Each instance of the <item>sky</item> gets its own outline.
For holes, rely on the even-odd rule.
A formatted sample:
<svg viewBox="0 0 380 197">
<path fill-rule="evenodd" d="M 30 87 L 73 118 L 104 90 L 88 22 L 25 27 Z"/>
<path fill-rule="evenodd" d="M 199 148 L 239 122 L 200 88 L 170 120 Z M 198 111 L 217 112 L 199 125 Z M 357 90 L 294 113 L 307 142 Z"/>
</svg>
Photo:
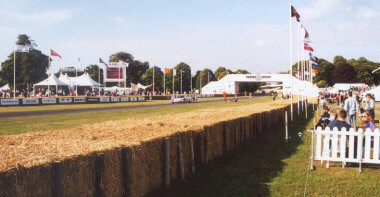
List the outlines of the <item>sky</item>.
<svg viewBox="0 0 380 197">
<path fill-rule="evenodd" d="M 292 32 L 292 63 L 298 59 L 297 36 L 298 31 L 296 22 L 293 17 L 291 28 L 289 21 L 289 2 L 285 0 L 272 0 L 268 1 L 256 0 L 142 0 L 135 1 L 123 0 L 118 1 L 98 0 L 67 0 L 63 1 L 51 0 L 0 0 L 0 62 L 6 60 L 11 53 L 19 34 L 27 34 L 33 39 L 43 53 L 49 54 L 51 48 L 62 56 L 62 60 L 54 57 L 51 66 L 53 73 L 66 66 L 83 68 L 91 64 L 97 64 L 99 57 L 107 61 L 112 53 L 124 51 L 133 55 L 136 60 L 147 61 L 152 65 L 170 68 L 181 62 L 189 64 L 193 70 L 208 68 L 214 70 L 220 66 L 224 66 L 233 70 L 244 69 L 252 73 L 275 73 L 288 70 L 290 61 L 290 28 Z M 315 51 L 313 55 L 331 61 L 335 55 L 342 55 L 348 59 L 363 56 L 372 61 L 380 61 L 379 51 L 380 45 L 380 1 L 376 0 L 295 0 L 291 2 L 301 16 L 301 21 L 308 31 Z"/>
</svg>

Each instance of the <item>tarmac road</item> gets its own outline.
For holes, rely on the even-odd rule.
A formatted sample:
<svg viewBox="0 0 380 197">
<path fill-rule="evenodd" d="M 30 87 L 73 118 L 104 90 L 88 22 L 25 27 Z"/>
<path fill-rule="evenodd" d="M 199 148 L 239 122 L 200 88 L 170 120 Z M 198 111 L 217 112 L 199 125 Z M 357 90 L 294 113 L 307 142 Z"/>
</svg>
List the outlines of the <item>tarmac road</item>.
<svg viewBox="0 0 380 197">
<path fill-rule="evenodd" d="M 19 117 L 38 116 L 53 115 L 68 114 L 73 114 L 80 113 L 93 112 L 112 111 L 116 111 L 133 109 L 154 108 L 167 106 L 192 104 L 201 103 L 207 103 L 222 102 L 224 101 L 222 97 L 219 99 L 221 100 L 203 101 L 188 103 L 181 103 L 173 104 L 169 103 L 165 104 L 141 105 L 135 106 L 117 106 L 113 107 L 91 108 L 75 109 L 53 110 L 36 111 L 18 112 L 14 112 L 0 113 L 0 119 L 3 118 L 12 118 Z M 246 99 L 250 99 L 248 98 L 239 98 L 239 100 Z M 256 95 L 254 98 L 257 97 Z"/>
</svg>

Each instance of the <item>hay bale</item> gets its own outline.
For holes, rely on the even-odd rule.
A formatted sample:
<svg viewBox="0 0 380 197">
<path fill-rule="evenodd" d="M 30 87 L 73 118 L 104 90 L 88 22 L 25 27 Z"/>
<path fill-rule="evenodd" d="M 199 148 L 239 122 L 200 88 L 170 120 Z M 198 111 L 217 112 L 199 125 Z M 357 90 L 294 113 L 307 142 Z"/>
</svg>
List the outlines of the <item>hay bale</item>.
<svg viewBox="0 0 380 197">
<path fill-rule="evenodd" d="M 62 163 L 62 184 L 63 188 L 64 196 L 95 196 L 95 154 L 83 156 L 77 156 L 70 159 L 64 160 Z"/>
<path fill-rule="evenodd" d="M 230 121 L 226 121 L 225 125 L 226 135 L 226 145 L 227 151 L 231 151 L 234 150 L 234 128 L 235 124 L 233 123 L 236 123 L 232 120 L 228 120 Z"/>
<path fill-rule="evenodd" d="M 174 134 L 174 135 L 169 136 L 168 139 L 170 142 L 170 176 L 173 181 L 178 179 L 179 177 L 179 169 L 178 148 L 178 142 L 177 135 Z"/>
<path fill-rule="evenodd" d="M 163 184 L 163 173 L 164 169 L 163 148 L 163 139 L 158 139 L 147 142 L 131 147 L 131 196 L 143 196 L 149 191 L 153 189 L 161 187 Z"/>
<path fill-rule="evenodd" d="M 121 161 L 122 157 L 120 148 L 116 148 L 114 149 L 105 151 L 104 154 L 104 161 L 103 166 L 104 164 L 103 172 L 101 175 L 101 186 L 103 186 L 103 193 L 107 196 L 122 196 L 124 192 L 122 179 L 123 181 L 123 175 L 121 165 Z"/>
<path fill-rule="evenodd" d="M 16 169 L 9 170 L 0 174 L 0 196 L 52 196 L 52 176 L 51 165 L 41 165 L 43 166 L 38 166 L 30 168 L 25 168 L 20 166 Z"/>
<path fill-rule="evenodd" d="M 121 170 L 122 178 L 123 192 L 123 196 L 126 196 L 129 197 L 133 195 L 131 193 L 132 189 L 131 185 L 132 181 L 132 174 L 131 170 L 132 156 L 132 151 L 130 147 L 121 147 Z"/>
<path fill-rule="evenodd" d="M 214 158 L 223 154 L 223 141 L 224 143 L 223 136 L 223 122 L 220 122 L 209 127 L 209 144 L 208 159 L 211 160 Z"/>
<path fill-rule="evenodd" d="M 183 163 L 184 171 L 185 175 L 191 172 L 192 170 L 191 150 L 191 143 L 192 131 L 186 131 L 188 132 L 183 132 L 180 134 L 181 138 L 182 150 L 183 159 Z"/>
</svg>

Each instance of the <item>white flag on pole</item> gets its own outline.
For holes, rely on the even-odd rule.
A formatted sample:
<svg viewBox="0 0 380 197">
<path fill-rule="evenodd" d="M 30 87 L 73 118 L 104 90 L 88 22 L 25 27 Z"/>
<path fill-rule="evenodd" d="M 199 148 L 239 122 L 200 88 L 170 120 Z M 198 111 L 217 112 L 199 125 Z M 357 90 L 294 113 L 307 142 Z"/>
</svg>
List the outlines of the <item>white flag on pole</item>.
<svg viewBox="0 0 380 197">
<path fill-rule="evenodd" d="M 173 76 L 177 75 L 176 74 L 176 71 L 173 67 Z"/>
<path fill-rule="evenodd" d="M 30 47 L 26 45 L 17 45 L 17 43 L 14 47 L 14 51 L 17 52 L 24 52 L 29 53 L 29 49 Z"/>
</svg>

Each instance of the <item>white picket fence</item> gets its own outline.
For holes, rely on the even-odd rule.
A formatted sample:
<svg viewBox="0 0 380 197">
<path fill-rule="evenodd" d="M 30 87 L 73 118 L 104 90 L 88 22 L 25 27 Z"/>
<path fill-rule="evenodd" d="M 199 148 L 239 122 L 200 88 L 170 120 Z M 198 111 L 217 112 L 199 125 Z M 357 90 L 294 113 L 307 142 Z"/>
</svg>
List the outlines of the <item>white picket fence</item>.
<svg viewBox="0 0 380 197">
<path fill-rule="evenodd" d="M 346 162 L 355 163 L 359 163 L 359 170 L 361 173 L 361 163 L 376 164 L 380 164 L 380 155 L 379 148 L 380 132 L 378 128 L 372 131 L 368 128 L 365 130 L 361 129 L 361 128 L 356 131 L 352 128 L 348 131 L 344 128 L 340 131 L 335 127 L 332 131 L 327 126 L 324 131 L 321 127 L 318 127 L 317 130 L 312 130 L 312 157 L 311 168 L 313 168 L 313 160 L 320 160 L 321 162 L 326 161 L 326 166 L 328 169 L 330 161 L 337 162 L 342 162 L 342 167 L 345 167 Z M 315 155 L 313 154 L 314 150 L 314 135 L 316 135 Z M 354 152 L 358 153 L 355 158 Z M 371 143 L 373 145 L 371 148 Z"/>
</svg>

